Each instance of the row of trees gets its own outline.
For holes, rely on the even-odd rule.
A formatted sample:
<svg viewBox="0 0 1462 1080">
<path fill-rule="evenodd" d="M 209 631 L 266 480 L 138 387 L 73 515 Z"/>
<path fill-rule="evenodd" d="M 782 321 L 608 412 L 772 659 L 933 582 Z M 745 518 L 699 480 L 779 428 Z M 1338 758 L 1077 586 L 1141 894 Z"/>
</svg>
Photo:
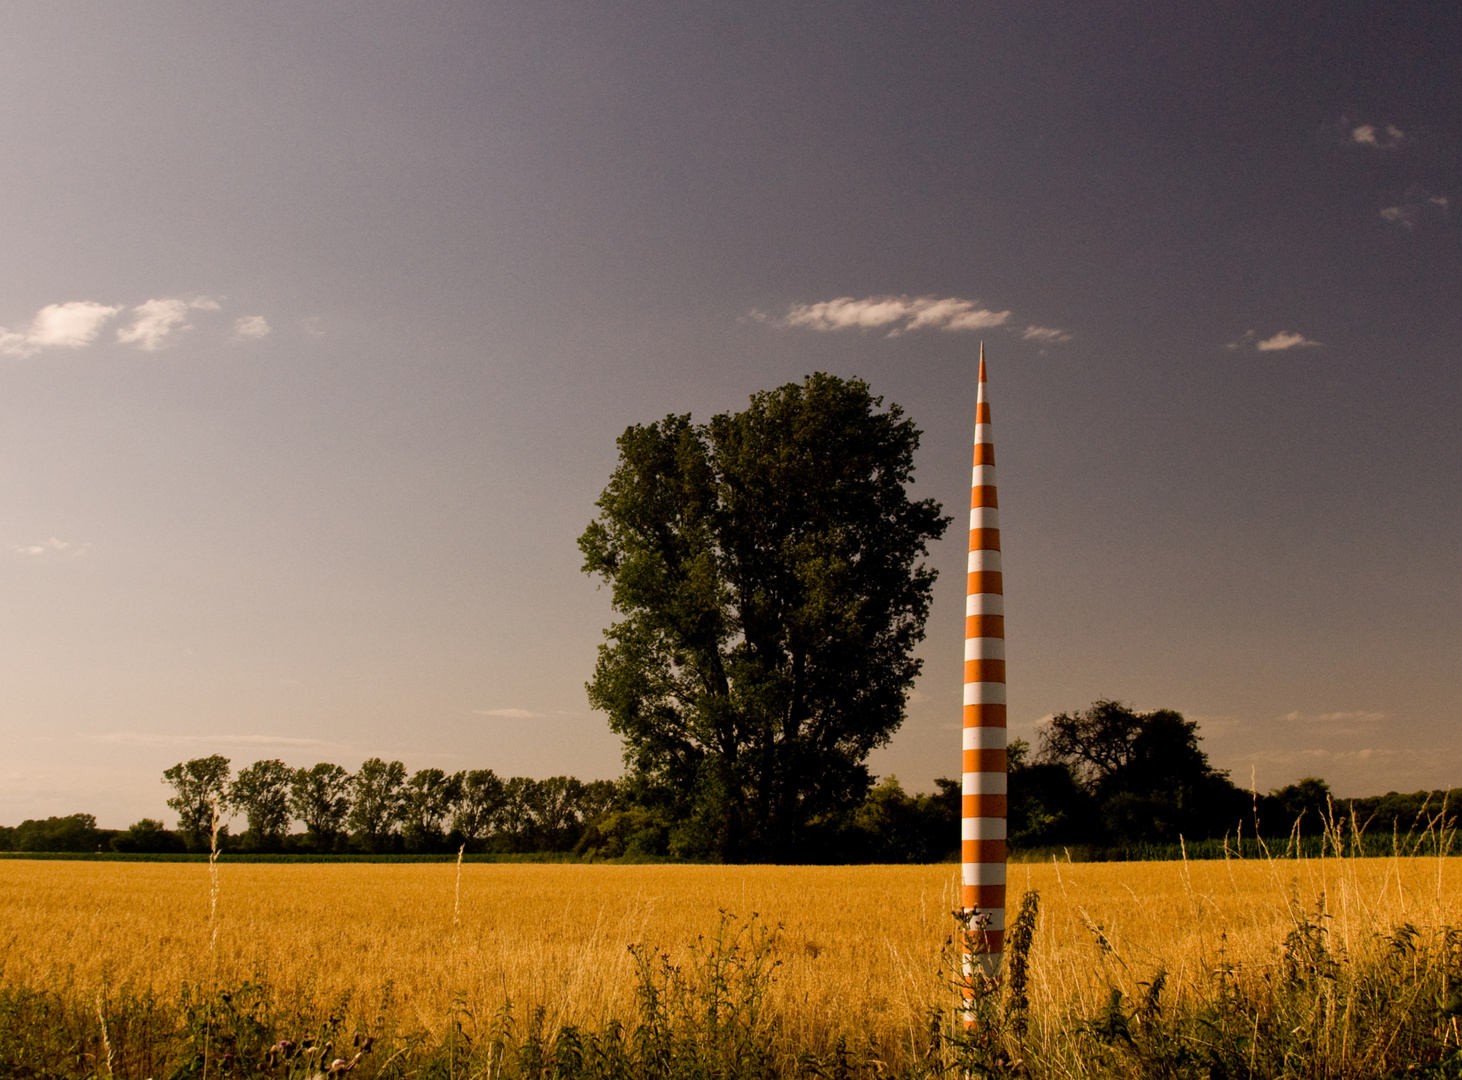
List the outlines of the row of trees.
<svg viewBox="0 0 1462 1080">
<path fill-rule="evenodd" d="M 27 821 L 15 828 L 0 828 L 0 851 L 207 851 L 215 840 L 230 850 L 326 852 L 475 852 L 571 852 L 592 857 L 717 858 L 695 816 L 679 817 L 653 786 L 631 780 L 582 782 L 570 777 L 501 779 L 487 769 L 454 773 L 426 768 L 408 776 L 402 763 L 372 757 L 353 774 L 330 762 L 293 770 L 278 760 L 259 761 L 231 776 L 229 759 L 216 756 L 179 763 L 163 774 L 174 793 L 167 803 L 179 814 L 176 831 L 147 818 L 122 831 L 99 829 L 89 813 Z M 1010 748 L 1009 823 L 1013 849 L 1083 845 L 1116 847 L 1237 835 L 1285 837 L 1297 826 L 1312 835 L 1331 819 L 1352 817 L 1368 831 L 1404 833 L 1429 824 L 1456 828 L 1462 790 L 1334 799 L 1325 781 L 1311 777 L 1264 795 L 1238 790 L 1201 750 L 1197 724 L 1168 709 L 1141 714 L 1115 701 L 1098 701 L 1087 710 L 1055 717 L 1040 730 L 1037 749 L 1018 739 Z M 910 794 L 888 776 L 851 809 L 807 822 L 805 835 L 816 842 L 814 861 L 930 862 L 958 857 L 960 782 L 939 778 L 932 794 Z M 227 821 L 242 814 L 248 828 L 231 837 Z"/>
<path fill-rule="evenodd" d="M 613 781 L 582 782 L 566 775 L 542 780 L 524 777 L 500 778 L 491 768 L 450 773 L 430 767 L 409 775 L 402 762 L 369 758 L 352 774 L 333 762 L 295 769 L 276 759 L 258 761 L 231 776 L 228 758 L 216 755 L 177 764 L 163 773 L 174 794 L 166 802 L 178 815 L 178 836 L 188 850 L 208 850 L 220 835 L 225 846 L 254 851 L 297 850 L 319 852 L 437 852 L 465 847 L 474 851 L 568 851 L 578 843 L 585 825 L 606 815 L 616 804 L 619 789 Z M 235 815 L 244 817 L 246 830 L 230 839 L 226 823 Z M 157 833 L 150 823 L 133 826 L 132 832 Z M 303 824 L 303 833 L 291 835 L 294 822 Z"/>
</svg>

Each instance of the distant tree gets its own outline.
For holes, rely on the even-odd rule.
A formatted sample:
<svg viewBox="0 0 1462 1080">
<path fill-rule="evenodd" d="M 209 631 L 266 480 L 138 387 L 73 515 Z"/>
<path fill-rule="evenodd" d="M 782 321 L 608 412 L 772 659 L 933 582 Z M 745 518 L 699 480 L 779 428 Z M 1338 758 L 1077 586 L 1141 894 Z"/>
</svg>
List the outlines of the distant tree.
<svg viewBox="0 0 1462 1080">
<path fill-rule="evenodd" d="M 322 762 L 308 769 L 302 768 L 295 771 L 290 781 L 290 812 L 305 824 L 308 842 L 318 851 L 326 852 L 336 850 L 344 836 L 351 803 L 352 777 L 345 769 L 335 764 Z"/>
<path fill-rule="evenodd" d="M 218 754 L 178 764 L 164 771 L 163 781 L 173 787 L 175 794 L 166 804 L 179 815 L 178 830 L 191 850 L 208 850 L 216 825 L 223 833 L 222 824 L 227 817 L 230 768 L 229 759 Z"/>
<path fill-rule="evenodd" d="M 444 824 L 451 815 L 460 796 L 461 788 L 461 774 L 450 776 L 440 769 L 430 768 L 417 771 L 404 786 L 401 793 L 403 840 L 408 851 L 427 852 L 440 849 L 445 841 Z"/>
<path fill-rule="evenodd" d="M 1078 780 L 1074 771 L 1062 762 L 1032 761 L 1028 742 L 1015 738 L 1008 747 L 1008 836 L 1011 847 L 1016 849 L 1084 843 L 1100 837 L 1100 824 L 1095 801 Z"/>
<path fill-rule="evenodd" d="M 101 831 L 97 829 L 95 817 L 90 814 L 79 813 L 62 817 L 53 816 L 42 820 L 27 820 L 14 829 L 11 838 L 11 850 L 27 852 L 90 852 L 98 850 L 103 843 Z"/>
<path fill-rule="evenodd" d="M 588 692 L 625 744 L 628 770 L 676 802 L 678 844 L 731 860 L 796 858 L 813 820 L 857 807 L 871 783 L 866 759 L 903 721 L 906 695 L 921 666 L 912 651 L 922 638 L 935 572 L 919 562 L 948 524 L 936 502 L 908 497 L 919 432 L 895 404 L 885 410 L 863 381 L 820 374 L 754 396 L 744 412 L 719 415 L 703 426 L 682 415 L 627 429 L 618 439 L 619 463 L 597 503 L 600 513 L 579 539 L 585 570 L 611 583 L 618 621 L 608 629 Z"/>
<path fill-rule="evenodd" d="M 528 852 L 540 849 L 539 821 L 543 800 L 539 791 L 540 782 L 533 778 L 516 776 L 508 778 L 504 785 L 501 825 L 490 846 L 495 850 L 509 852 Z"/>
<path fill-rule="evenodd" d="M 635 859 L 661 858 L 668 854 L 671 823 L 661 811 L 637 805 L 628 805 L 601 816 L 585 825 L 574 848 L 575 854 L 602 859 L 626 858 Z"/>
<path fill-rule="evenodd" d="M 460 795 L 455 808 L 453 827 L 468 847 L 474 849 L 499 828 L 506 803 L 506 792 L 504 783 L 490 768 L 459 773 Z"/>
<path fill-rule="evenodd" d="M 853 813 L 849 829 L 843 834 L 841 850 L 829 855 L 843 861 L 893 863 L 922 863 L 935 862 L 957 853 L 959 846 L 959 826 L 958 803 L 948 798 L 949 790 L 957 787 L 956 782 L 942 779 L 936 783 L 939 790 L 935 795 L 907 794 L 895 777 L 888 776 L 874 787 L 863 804 Z"/>
<path fill-rule="evenodd" d="M 353 801 L 348 820 L 356 840 L 366 852 L 379 853 L 388 849 L 401 821 L 403 812 L 402 790 L 406 781 L 405 766 L 399 761 L 386 762 L 378 758 L 372 758 L 363 763 L 353 778 Z"/>
<path fill-rule="evenodd" d="M 256 850 L 277 850 L 288 832 L 291 819 L 290 806 L 290 788 L 296 772 L 279 759 L 270 759 L 256 762 L 238 773 L 229 790 L 229 806 L 246 814 L 248 846 Z"/>
<path fill-rule="evenodd" d="M 161 821 L 144 817 L 113 837 L 109 843 L 113 851 L 124 853 L 171 853 L 186 851 L 186 844 L 181 836 L 166 829 Z"/>
<path fill-rule="evenodd" d="M 1197 724 L 1170 709 L 1138 714 L 1118 701 L 1100 700 L 1084 711 L 1052 717 L 1043 730 L 1040 763 L 1065 766 L 1098 807 L 1106 839 L 1121 842 L 1149 841 L 1170 842 L 1181 837 L 1220 836 L 1248 815 L 1247 799 L 1228 781 L 1226 773 L 1212 768 L 1198 744 Z"/>
<path fill-rule="evenodd" d="M 578 840 L 580 831 L 580 803 L 584 790 L 583 782 L 568 776 L 554 776 L 538 782 L 533 786 L 531 803 L 534 828 L 534 846 L 541 851 L 570 851 Z"/>
<path fill-rule="evenodd" d="M 1274 809 L 1278 810 L 1279 820 L 1273 820 L 1272 815 L 1264 814 L 1271 831 L 1277 826 L 1285 835 L 1298 826 L 1305 833 L 1313 835 L 1322 832 L 1333 815 L 1344 816 L 1344 811 L 1333 806 L 1332 794 L 1327 782 L 1317 777 L 1307 777 L 1271 793 Z"/>
<path fill-rule="evenodd" d="M 622 800 L 619 784 L 611 780 L 596 780 L 582 784 L 578 794 L 577 807 L 577 815 L 581 825 L 587 825 L 612 812 L 619 807 Z"/>
</svg>

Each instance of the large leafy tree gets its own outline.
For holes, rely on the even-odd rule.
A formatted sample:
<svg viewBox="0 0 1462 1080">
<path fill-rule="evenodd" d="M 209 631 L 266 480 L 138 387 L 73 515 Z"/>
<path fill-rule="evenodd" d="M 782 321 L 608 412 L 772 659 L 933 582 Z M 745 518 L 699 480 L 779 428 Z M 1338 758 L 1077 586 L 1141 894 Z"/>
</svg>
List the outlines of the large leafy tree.
<svg viewBox="0 0 1462 1080">
<path fill-rule="evenodd" d="M 352 781 L 352 803 L 348 821 L 357 842 L 368 852 L 376 853 L 386 851 L 396 835 L 404 813 L 403 789 L 406 782 L 405 766 L 399 761 L 386 762 L 379 758 L 372 758 L 361 764 Z"/>
<path fill-rule="evenodd" d="M 310 843 L 319 851 L 333 851 L 343 838 L 350 809 L 353 778 L 342 766 L 322 762 L 308 769 L 302 768 L 296 771 L 291 781 L 290 796 L 290 809 L 305 825 Z"/>
<path fill-rule="evenodd" d="M 424 852 L 439 849 L 445 842 L 445 825 L 461 795 L 462 774 L 447 775 L 442 769 L 430 768 L 417 771 L 402 788 L 402 831 L 405 844 L 409 851 Z"/>
<path fill-rule="evenodd" d="M 460 775 L 459 796 L 453 816 L 453 827 L 468 847 L 473 847 L 500 828 L 507 803 L 505 784 L 492 769 L 468 770 Z"/>
<path fill-rule="evenodd" d="M 281 844 L 291 821 L 289 794 L 295 772 L 280 759 L 257 761 L 239 772 L 229 788 L 229 803 L 232 808 L 244 812 L 248 823 L 248 841 L 253 848 L 261 850 L 276 850 Z"/>
<path fill-rule="evenodd" d="M 230 760 L 220 755 L 212 755 L 205 758 L 193 759 L 166 769 L 162 780 L 173 787 L 175 795 L 166 802 L 179 816 L 179 830 L 191 850 L 206 849 L 210 846 L 215 828 L 227 817 L 230 770 Z"/>
<path fill-rule="evenodd" d="M 919 432 L 895 404 L 885 409 L 863 381 L 820 374 L 753 396 L 748 409 L 696 425 L 687 414 L 627 429 L 618 441 L 620 460 L 597 504 L 601 512 L 580 538 L 585 570 L 611 583 L 618 621 L 608 629 L 588 692 L 626 744 L 626 764 L 642 788 L 678 804 L 680 850 L 705 850 L 727 859 L 794 857 L 812 822 L 858 803 L 870 785 L 866 759 L 902 722 L 907 691 L 921 664 L 912 651 L 922 638 L 935 574 L 920 561 L 948 523 L 935 500 L 913 500 L 908 493 Z"/>
</svg>

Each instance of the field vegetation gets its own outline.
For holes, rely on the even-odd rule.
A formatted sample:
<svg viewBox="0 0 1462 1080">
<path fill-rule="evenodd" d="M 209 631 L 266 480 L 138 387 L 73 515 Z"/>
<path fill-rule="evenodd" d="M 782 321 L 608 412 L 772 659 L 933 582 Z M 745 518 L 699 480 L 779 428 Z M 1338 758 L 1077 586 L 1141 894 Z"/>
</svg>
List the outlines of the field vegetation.
<svg viewBox="0 0 1462 1080">
<path fill-rule="evenodd" d="M 976 1027 L 960 1024 L 950 944 L 956 870 L 950 866 L 299 865 L 0 862 L 0 1076 L 304 1077 L 350 1071 L 383 1076 L 611 1075 L 1454 1076 L 1462 1072 L 1456 1019 L 1462 1012 L 1462 868 L 1457 859 L 1395 856 L 1388 858 L 1239 859 L 1158 863 L 1036 863 L 1011 866 L 1011 909 L 1026 896 L 1029 948 L 1009 955 L 1002 984 L 978 986 Z"/>
</svg>

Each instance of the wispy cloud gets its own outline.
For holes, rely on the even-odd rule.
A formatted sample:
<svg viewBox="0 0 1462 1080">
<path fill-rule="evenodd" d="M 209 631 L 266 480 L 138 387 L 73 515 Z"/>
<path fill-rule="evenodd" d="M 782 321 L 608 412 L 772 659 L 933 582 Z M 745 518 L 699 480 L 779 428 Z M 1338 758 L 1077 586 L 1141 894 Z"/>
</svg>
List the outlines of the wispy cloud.
<svg viewBox="0 0 1462 1080">
<path fill-rule="evenodd" d="M 1367 124 L 1351 127 L 1350 136 L 1352 142 L 1359 145 L 1380 149 L 1396 149 L 1407 141 L 1405 134 L 1398 128 L 1393 125 L 1379 126 Z"/>
<path fill-rule="evenodd" d="M 1258 351 L 1281 351 L 1299 347 L 1318 347 L 1321 343 L 1307 338 L 1301 333 L 1290 331 L 1280 331 L 1267 338 L 1259 339 L 1255 331 L 1251 329 L 1239 338 L 1226 344 L 1225 349 L 1234 350 L 1252 347 Z"/>
<path fill-rule="evenodd" d="M 1071 334 L 1056 328 L 1028 325 L 1021 334 L 1022 339 L 1027 340 L 1039 341 L 1045 343 L 1063 343 L 1071 340 Z"/>
<path fill-rule="evenodd" d="M 89 544 L 77 544 L 52 537 L 47 540 L 37 543 L 13 546 L 13 551 L 19 554 L 30 556 L 63 555 L 80 556 L 85 554 L 90 548 Z"/>
<path fill-rule="evenodd" d="M 814 303 L 792 305 L 782 317 L 773 317 L 761 312 L 751 312 L 752 319 L 785 328 L 800 328 L 823 332 L 853 329 L 887 331 L 890 337 L 914 330 L 937 329 L 948 331 L 968 331 L 1006 326 L 1011 318 L 1011 311 L 998 311 L 981 306 L 978 301 L 953 298 L 890 296 L 861 298 L 845 297 Z"/>
<path fill-rule="evenodd" d="M 44 306 L 38 311 L 27 328 L 20 331 L 10 331 L 0 326 L 0 353 L 18 356 L 30 356 L 44 348 L 79 348 L 89 344 L 96 339 L 105 323 L 123 309 L 88 301 L 71 301 Z"/>
<path fill-rule="evenodd" d="M 497 708 L 495 709 L 473 709 L 474 715 L 503 719 L 531 719 L 555 717 L 581 717 L 588 714 L 579 711 L 563 710 L 550 710 L 538 711 L 520 708 Z"/>
<path fill-rule="evenodd" d="M 219 311 L 221 306 L 217 301 L 205 296 L 189 301 L 173 298 L 151 299 L 132 309 L 133 323 L 117 331 L 117 341 L 126 344 L 134 344 L 146 351 L 154 351 L 163 347 L 174 333 L 188 328 L 187 317 L 191 310 Z"/>
<path fill-rule="evenodd" d="M 147 351 L 156 351 L 169 345 L 184 331 L 191 329 L 190 316 L 198 312 L 220 312 L 223 306 L 218 299 L 206 295 L 191 298 L 167 297 L 152 298 L 131 308 L 83 300 L 49 304 L 41 308 L 24 328 L 13 330 L 0 325 L 0 355 L 28 357 L 47 349 L 78 349 L 95 344 L 107 323 L 125 312 L 125 322 L 116 329 L 115 342 Z M 234 340 L 257 340 L 271 334 L 272 328 L 263 314 L 236 318 L 231 324 Z"/>
<path fill-rule="evenodd" d="M 1321 343 L 1307 338 L 1301 333 L 1290 331 L 1281 331 L 1268 338 L 1258 341 L 1254 347 L 1259 351 L 1281 351 L 1299 347 L 1318 347 Z"/>
<path fill-rule="evenodd" d="M 1415 229 L 1426 217 L 1447 216 L 1450 208 L 1450 200 L 1444 195 L 1434 194 L 1421 187 L 1412 187 L 1397 205 L 1383 208 L 1379 212 L 1383 220 L 1409 230 Z"/>
<path fill-rule="evenodd" d="M 1361 710 L 1323 713 L 1302 713 L 1294 710 L 1277 718 L 1282 721 L 1293 722 L 1342 723 L 1348 722 L 1373 723 L 1387 719 L 1388 714 L 1381 712 Z"/>
<path fill-rule="evenodd" d="M 137 732 L 114 732 L 83 737 L 84 741 L 110 745 L 121 745 L 155 747 L 216 747 L 259 748 L 263 747 L 296 748 L 339 748 L 343 745 L 323 740 L 272 735 L 171 735 Z"/>
<path fill-rule="evenodd" d="M 233 325 L 233 332 L 236 339 L 247 340 L 258 340 L 270 335 L 271 327 L 263 315 L 254 315 L 237 318 Z"/>
</svg>

